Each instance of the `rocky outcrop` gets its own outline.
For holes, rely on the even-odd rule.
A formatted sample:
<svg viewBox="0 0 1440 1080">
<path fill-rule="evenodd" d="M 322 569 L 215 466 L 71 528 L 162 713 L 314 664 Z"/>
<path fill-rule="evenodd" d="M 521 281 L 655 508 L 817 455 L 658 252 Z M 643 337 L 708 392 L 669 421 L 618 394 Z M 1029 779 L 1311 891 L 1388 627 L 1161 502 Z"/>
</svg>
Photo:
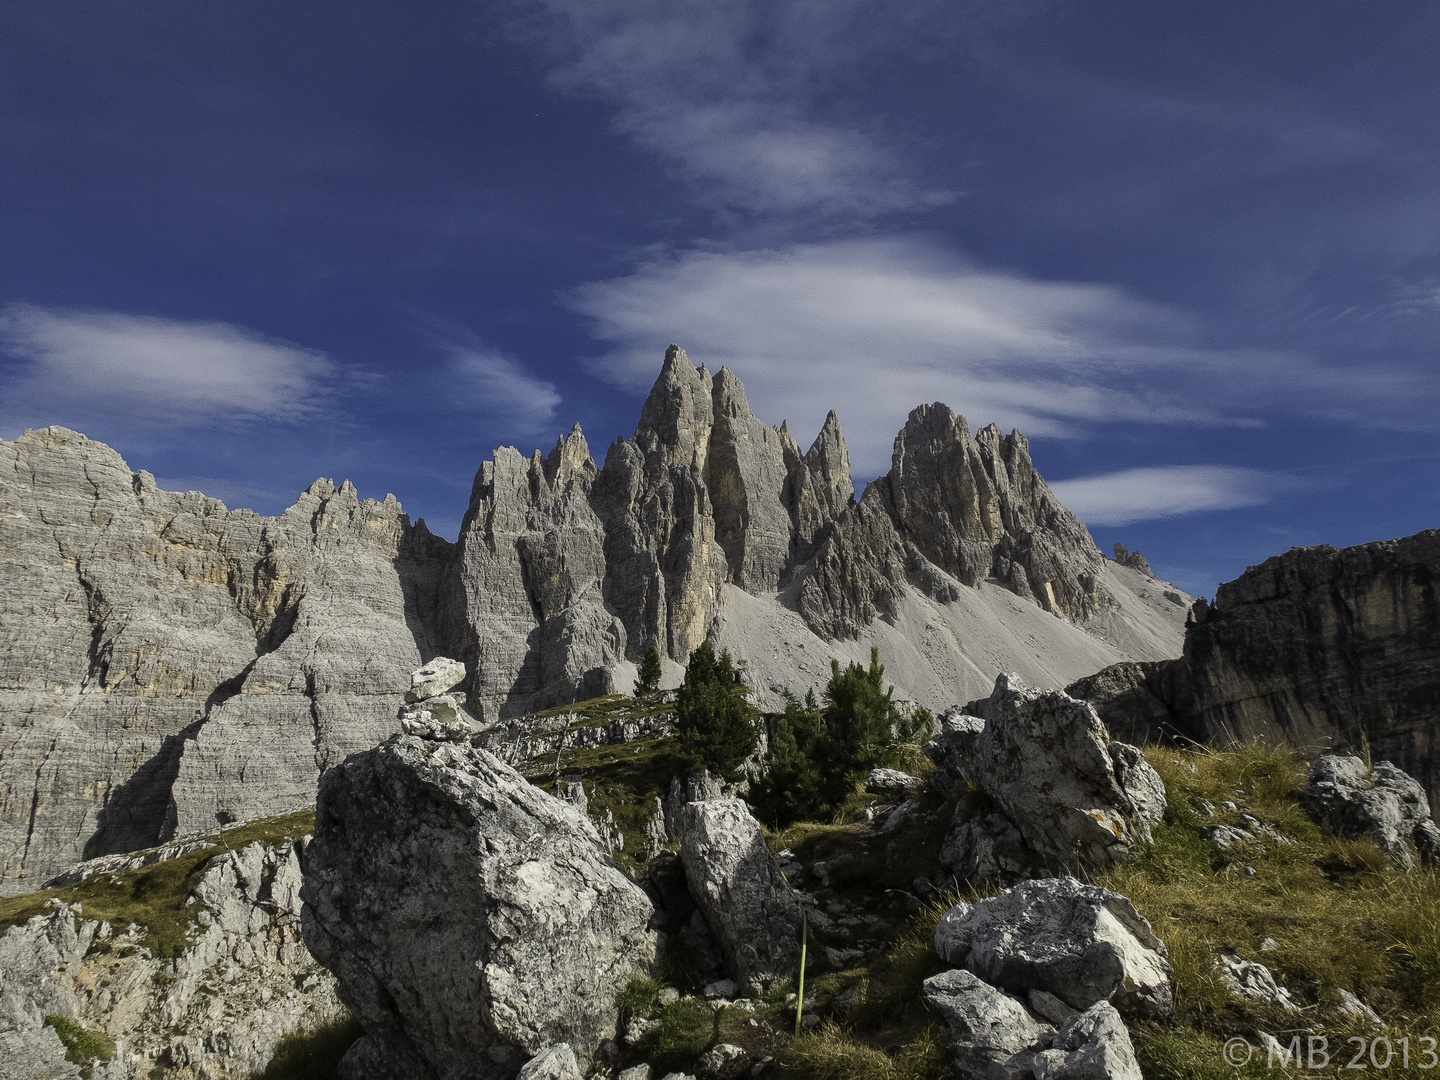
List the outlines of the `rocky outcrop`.
<svg viewBox="0 0 1440 1080">
<path fill-rule="evenodd" d="M 653 904 L 599 849 L 595 827 L 570 805 L 541 791 L 487 752 L 467 745 L 399 735 L 327 772 L 321 781 L 314 838 L 306 854 L 303 919 L 305 942 L 338 978 L 340 994 L 365 1027 L 366 1036 L 348 1053 L 341 1070 L 347 1077 L 441 1077 L 490 1071 L 506 1076 L 552 1043 L 567 1042 L 585 1068 L 600 1042 L 615 1031 L 618 992 L 631 978 L 648 974 L 657 957 L 658 934 L 650 928 Z"/>
<path fill-rule="evenodd" d="M 1128 1031 L 1116 1009 L 1102 1001 L 1069 1018 L 1060 1026 L 1052 1047 L 1035 1056 L 1035 1080 L 1141 1080 L 1142 1075 Z"/>
<path fill-rule="evenodd" d="M 1018 1000 L 963 969 L 955 969 L 930 977 L 922 984 L 925 999 L 947 1024 L 954 1063 L 966 1074 L 985 1080 L 1019 1080 L 1033 1073 L 1036 1055 L 1051 1044 L 1056 1029 L 1037 1017 Z"/>
<path fill-rule="evenodd" d="M 1366 744 L 1374 758 L 1389 760 L 1418 780 L 1433 803 L 1440 795 L 1440 762 L 1435 753 L 1440 683 L 1440 608 L 1435 587 L 1440 575 L 1440 531 L 1430 530 L 1410 537 L 1337 550 L 1329 546 L 1297 548 L 1248 569 L 1240 578 L 1219 587 L 1213 604 L 1196 603 L 1187 629 L 1182 659 L 1114 667 L 1072 685 L 1068 692 L 1091 701 L 1115 734 L 1134 742 L 1177 736 L 1208 743 L 1266 738 L 1316 750 Z"/>
<path fill-rule="evenodd" d="M 1108 1001 L 1123 1012 L 1162 1017 L 1173 1010 L 1172 974 L 1164 944 L 1125 896 L 1070 878 L 1031 880 L 975 904 L 958 902 L 942 917 L 935 932 L 935 950 L 945 961 L 965 968 L 994 985 L 1020 994 L 1039 989 L 1075 1009 L 1084 1011 L 1097 1002 Z"/>
<path fill-rule="evenodd" d="M 682 821 L 681 855 L 690 893 L 722 948 L 730 974 L 744 988 L 757 993 L 775 983 L 791 978 L 799 971 L 801 915 L 798 900 L 783 879 L 769 851 L 759 825 L 740 799 L 714 799 L 685 804 Z"/>
<path fill-rule="evenodd" d="M 101 1080 L 123 1080 L 166 1069 L 201 1080 L 251 1076 L 266 1068 L 282 1038 L 338 1022 L 349 1016 L 336 995 L 333 978 L 311 958 L 300 939 L 300 848 L 289 842 L 271 846 L 257 842 L 210 859 L 190 896 L 191 927 L 178 956 L 156 956 L 141 925 L 122 930 L 81 916 L 80 906 L 51 901 L 51 912 L 9 929 L 0 939 L 0 1047 L 7 1061 L 20 1068 L 19 1077 L 79 1075 L 43 1018 L 57 1015 L 112 1042 L 113 1056 L 93 1071 Z"/>
<path fill-rule="evenodd" d="M 962 798 L 957 805 L 953 827 L 942 850 L 942 863 L 963 878 L 976 882 L 1042 874 L 1050 870 L 1089 867 L 1124 858 L 1151 841 L 1151 827 L 1164 818 L 1165 785 L 1135 747 L 1112 742 L 1092 707 L 1059 691 L 1040 691 L 1022 686 L 1012 675 L 1001 674 L 989 699 L 969 705 L 984 718 L 953 711 L 941 716 L 941 733 L 925 745 L 925 751 L 949 777 L 941 786 L 954 787 L 962 777 L 974 785 L 982 797 Z"/>
<path fill-rule="evenodd" d="M 1368 769 L 1362 759 L 1353 756 L 1323 755 L 1313 762 L 1305 795 L 1306 804 L 1326 832 L 1345 837 L 1369 837 L 1401 867 L 1412 870 L 1420 860 L 1428 864 L 1440 864 L 1440 830 L 1434 823 L 1424 790 L 1415 780 L 1386 760 Z"/>
<path fill-rule="evenodd" d="M 20 891 L 87 857 L 148 847 L 177 834 L 211 832 L 217 824 L 309 805 L 320 770 L 389 733 L 409 672 L 432 647 L 426 627 L 448 544 L 409 522 L 394 499 L 361 501 L 351 485 L 319 480 L 283 515 L 268 519 L 197 494 L 164 492 L 147 472 L 133 473 L 114 450 L 63 428 L 48 428 L 0 444 L 0 637 L 0 888 Z"/>
</svg>

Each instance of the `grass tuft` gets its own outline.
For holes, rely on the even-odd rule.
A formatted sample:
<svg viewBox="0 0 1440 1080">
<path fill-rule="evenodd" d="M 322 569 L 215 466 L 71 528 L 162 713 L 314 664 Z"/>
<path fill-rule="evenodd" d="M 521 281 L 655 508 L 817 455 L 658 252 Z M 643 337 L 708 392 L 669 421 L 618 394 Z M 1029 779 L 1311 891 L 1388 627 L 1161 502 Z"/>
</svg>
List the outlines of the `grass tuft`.
<svg viewBox="0 0 1440 1080">
<path fill-rule="evenodd" d="M 102 1033 L 89 1030 L 62 1016 L 46 1014 L 43 1025 L 53 1028 L 65 1048 L 67 1061 L 80 1066 L 81 1076 L 86 1080 L 92 1075 L 94 1060 L 111 1061 L 115 1049 L 113 1041 Z"/>
</svg>

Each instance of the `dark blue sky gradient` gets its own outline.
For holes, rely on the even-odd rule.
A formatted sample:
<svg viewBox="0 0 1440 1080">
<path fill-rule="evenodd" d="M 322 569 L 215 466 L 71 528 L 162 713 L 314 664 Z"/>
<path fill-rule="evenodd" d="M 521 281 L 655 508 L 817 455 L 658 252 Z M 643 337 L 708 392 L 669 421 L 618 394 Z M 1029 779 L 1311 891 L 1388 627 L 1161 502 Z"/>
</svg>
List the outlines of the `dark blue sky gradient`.
<svg viewBox="0 0 1440 1080">
<path fill-rule="evenodd" d="M 1366 542 L 1437 526 L 1440 285 L 1439 9 L 1429 4 L 1265 3 L 668 3 L 407 4 L 366 0 L 229 5 L 85 0 L 0 9 L 0 254 L 0 437 L 52 422 L 77 427 L 163 479 L 190 480 L 230 503 L 276 513 L 317 475 L 352 479 L 367 497 L 390 493 L 453 538 L 478 464 L 499 444 L 547 448 L 578 419 L 596 456 L 634 427 L 645 386 L 627 355 L 654 355 L 676 339 L 700 362 L 732 362 L 760 415 L 807 440 L 831 403 L 849 433 L 870 402 L 890 433 L 905 420 L 901 401 L 862 390 L 875 371 L 919 401 L 947 399 L 975 425 L 1040 416 L 1031 444 L 1038 468 L 1055 481 L 1158 467 L 1221 466 L 1248 506 L 1180 506 L 1130 490 L 1131 513 L 1093 511 L 1096 541 L 1142 548 L 1159 573 L 1198 593 L 1293 544 Z M 742 278 L 757 252 L 802 253 L 895 239 L 910 245 L 908 290 L 938 267 L 968 267 L 1017 285 L 1013 319 L 1045 321 L 1042 283 L 1071 283 L 1106 291 L 1045 325 L 1091 359 L 1030 361 L 1025 337 L 1013 362 L 920 358 L 913 342 L 884 346 L 885 301 L 858 313 L 836 351 L 788 369 L 790 351 L 722 356 L 728 318 L 743 332 L 752 315 L 698 284 L 673 311 L 644 306 L 640 270 L 705 254 Z M 172 324 L 229 324 L 265 348 L 286 343 L 329 359 L 301 413 L 259 407 L 243 415 L 166 396 L 166 374 L 138 377 L 65 354 L 44 374 L 34 308 L 62 330 L 105 314 Z M 851 141 L 803 198 L 782 180 L 817 158 L 798 157 L 772 180 L 746 158 L 760 129 L 782 133 L 764 153 L 798 153 L 831 132 Z M 1094 406 L 1049 406 L 1026 389 L 1054 381 L 1097 393 Z M 857 482 L 883 469 L 883 439 L 857 440 Z M 599 317 L 576 298 L 597 282 L 616 314 Z M 513 395 L 548 386 L 558 401 L 529 410 Z M 830 270 L 799 270 L 805 288 L 827 293 Z M 1163 359 L 1109 361 L 1130 347 L 1166 351 Z M 1002 389 L 966 401 L 981 368 Z M 783 327 L 803 340 L 805 312 Z M 148 413 L 126 395 L 154 392 Z M 496 370 L 521 390 L 496 392 Z M 961 336 L 956 357 L 984 348 Z"/>
</svg>

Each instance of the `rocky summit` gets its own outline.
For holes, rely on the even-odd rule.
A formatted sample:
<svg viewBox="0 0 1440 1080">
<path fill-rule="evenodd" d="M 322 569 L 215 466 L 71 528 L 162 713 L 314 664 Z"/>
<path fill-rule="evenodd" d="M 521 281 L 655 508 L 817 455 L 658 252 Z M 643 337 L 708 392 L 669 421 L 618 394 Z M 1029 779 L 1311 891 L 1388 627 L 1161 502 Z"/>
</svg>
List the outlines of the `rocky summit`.
<svg viewBox="0 0 1440 1080">
<path fill-rule="evenodd" d="M 318 480 L 277 518 L 229 508 L 199 493 L 168 493 L 109 448 L 62 427 L 32 431 L 0 446 L 0 611 L 0 892 L 31 888 L 81 860 L 134 849 L 311 804 L 322 772 L 402 728 L 397 713 L 415 666 L 444 655 L 465 669 L 448 702 L 435 692 L 411 723 L 496 722 L 631 686 L 645 651 L 657 648 L 672 686 L 691 650 L 706 639 L 733 652 L 762 708 L 825 679 L 831 658 L 862 660 L 878 644 L 899 695 L 938 709 L 987 691 L 999 671 L 1013 671 L 1032 685 L 1054 688 L 1119 661 L 1158 661 L 1178 654 L 1189 600 L 1133 559 L 1108 561 L 1035 471 L 1022 434 L 978 431 L 940 403 L 917 407 L 896 439 L 891 470 L 855 496 L 844 437 L 833 412 L 808 449 L 754 416 L 739 378 L 727 368 L 712 376 L 672 346 L 631 438 L 612 443 L 598 465 L 578 426 L 546 455 L 501 448 L 479 469 L 457 543 L 450 544 L 409 519 L 395 499 L 361 499 L 351 484 Z"/>
</svg>

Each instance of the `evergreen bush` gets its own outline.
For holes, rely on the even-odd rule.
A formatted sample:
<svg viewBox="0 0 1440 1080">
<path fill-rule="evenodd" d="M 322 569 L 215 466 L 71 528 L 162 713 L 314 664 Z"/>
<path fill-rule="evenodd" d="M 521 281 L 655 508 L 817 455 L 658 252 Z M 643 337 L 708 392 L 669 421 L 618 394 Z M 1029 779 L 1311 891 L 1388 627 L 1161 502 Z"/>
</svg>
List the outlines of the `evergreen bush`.
<svg viewBox="0 0 1440 1080">
<path fill-rule="evenodd" d="M 758 728 L 742 695 L 744 688 L 727 650 L 717 658 L 708 641 L 691 653 L 683 682 L 677 694 L 676 727 L 682 751 L 693 767 L 704 767 L 731 784 L 740 778 L 740 767 L 758 745 Z"/>
<path fill-rule="evenodd" d="M 651 699 L 657 694 L 659 682 L 662 672 L 660 656 L 656 647 L 652 645 L 644 654 L 639 671 L 639 678 L 635 688 L 634 696 L 638 699 L 645 700 Z"/>
</svg>

